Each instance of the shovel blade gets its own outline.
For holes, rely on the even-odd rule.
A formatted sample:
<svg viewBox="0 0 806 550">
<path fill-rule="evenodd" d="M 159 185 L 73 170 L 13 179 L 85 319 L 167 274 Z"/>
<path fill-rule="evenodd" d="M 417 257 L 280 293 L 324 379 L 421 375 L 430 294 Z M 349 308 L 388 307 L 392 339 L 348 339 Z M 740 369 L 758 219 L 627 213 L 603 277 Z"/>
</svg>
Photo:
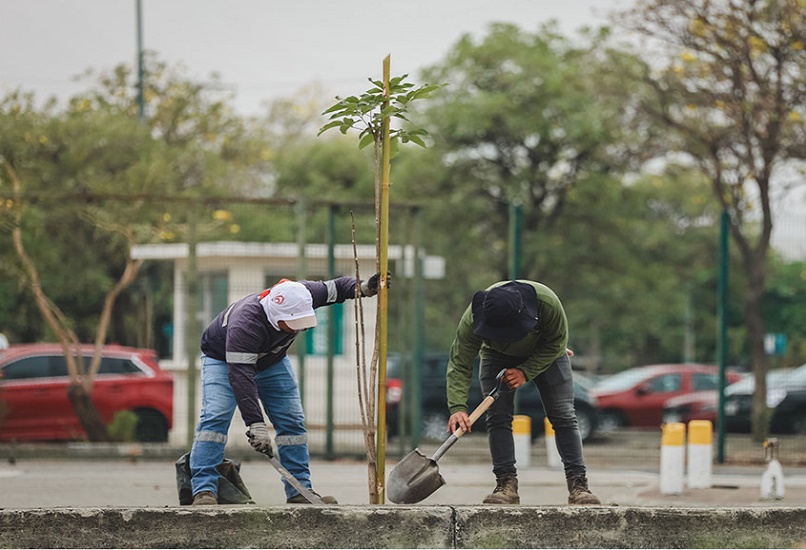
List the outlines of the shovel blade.
<svg viewBox="0 0 806 550">
<path fill-rule="evenodd" d="M 446 482 L 439 471 L 436 461 L 426 456 L 418 449 L 414 449 L 400 461 L 390 473 L 387 483 L 387 495 L 390 501 L 400 504 L 418 503 L 432 494 Z"/>
</svg>

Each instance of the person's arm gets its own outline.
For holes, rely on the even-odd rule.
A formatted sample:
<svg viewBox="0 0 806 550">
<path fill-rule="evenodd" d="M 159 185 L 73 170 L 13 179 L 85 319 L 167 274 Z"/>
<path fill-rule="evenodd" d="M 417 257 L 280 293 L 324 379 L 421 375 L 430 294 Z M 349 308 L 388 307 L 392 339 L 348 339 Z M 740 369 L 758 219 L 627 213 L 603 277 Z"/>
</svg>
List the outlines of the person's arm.
<svg viewBox="0 0 806 550">
<path fill-rule="evenodd" d="M 532 380 L 548 368 L 554 360 L 567 353 L 568 333 L 567 319 L 563 309 L 559 303 L 555 304 L 544 301 L 539 321 L 540 339 L 534 351 L 520 367 L 526 376 L 527 380 Z"/>
<path fill-rule="evenodd" d="M 343 276 L 334 279 L 322 281 L 315 281 L 307 280 L 299 281 L 307 287 L 312 296 L 314 308 L 331 305 L 335 303 L 342 303 L 347 299 L 351 299 L 355 298 L 356 290 L 356 279 L 348 276 Z M 360 296 L 369 297 L 376 295 L 378 291 L 379 277 L 377 273 L 368 279 L 359 283 Z M 391 277 L 387 274 L 387 285 Z"/>
<path fill-rule="evenodd" d="M 460 320 L 450 351 L 446 375 L 447 403 L 450 414 L 461 411 L 466 411 L 468 395 L 471 382 L 473 365 L 483 341 L 472 331 L 472 316 L 471 309 L 469 306 Z"/>
</svg>

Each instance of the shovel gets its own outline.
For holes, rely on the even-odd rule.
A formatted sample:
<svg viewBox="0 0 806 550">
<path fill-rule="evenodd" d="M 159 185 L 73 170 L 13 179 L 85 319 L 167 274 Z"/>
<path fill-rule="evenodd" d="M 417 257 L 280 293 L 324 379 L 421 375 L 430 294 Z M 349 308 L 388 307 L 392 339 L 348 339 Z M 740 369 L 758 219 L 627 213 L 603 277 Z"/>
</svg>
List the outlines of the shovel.
<svg viewBox="0 0 806 550">
<path fill-rule="evenodd" d="M 284 467 L 282 465 L 276 455 L 272 456 L 265 452 L 261 454 L 264 454 L 275 469 L 279 472 L 283 479 L 289 483 L 293 487 L 307 500 L 312 504 L 319 505 L 325 505 L 321 498 L 308 489 L 298 480 Z"/>
<path fill-rule="evenodd" d="M 437 462 L 457 440 L 463 436 L 465 432 L 461 427 L 453 433 L 436 451 L 430 459 L 417 448 L 403 458 L 390 473 L 388 480 L 387 493 L 390 501 L 399 504 L 417 503 L 425 499 L 446 483 L 439 471 Z M 486 412 L 501 392 L 513 391 L 502 381 L 505 369 L 500 371 L 496 378 L 496 385 L 470 415 L 469 420 L 471 425 Z"/>
</svg>

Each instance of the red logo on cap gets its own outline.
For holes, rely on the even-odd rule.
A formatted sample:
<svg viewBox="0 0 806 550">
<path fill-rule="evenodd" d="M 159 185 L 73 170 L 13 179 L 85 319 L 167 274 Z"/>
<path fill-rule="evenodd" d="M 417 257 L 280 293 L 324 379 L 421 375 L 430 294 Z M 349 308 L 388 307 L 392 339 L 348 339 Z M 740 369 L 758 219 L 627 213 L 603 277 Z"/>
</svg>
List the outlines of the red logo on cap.
<svg viewBox="0 0 806 550">
<path fill-rule="evenodd" d="M 284 301 L 284 296 L 282 295 L 277 295 L 276 297 L 272 298 L 272 301 L 278 304 L 282 304 Z"/>
</svg>

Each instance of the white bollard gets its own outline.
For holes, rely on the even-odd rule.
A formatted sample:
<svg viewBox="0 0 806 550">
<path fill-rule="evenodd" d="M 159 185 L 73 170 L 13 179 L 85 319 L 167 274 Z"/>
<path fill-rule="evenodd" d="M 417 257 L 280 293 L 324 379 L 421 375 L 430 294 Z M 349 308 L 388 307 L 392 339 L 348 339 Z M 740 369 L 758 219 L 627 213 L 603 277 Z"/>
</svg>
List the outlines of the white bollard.
<svg viewBox="0 0 806 550">
<path fill-rule="evenodd" d="M 768 461 L 768 465 L 762 476 L 760 488 L 761 499 L 766 500 L 779 500 L 784 498 L 785 491 L 783 471 L 780 463 L 777 458 L 778 454 L 778 442 L 777 438 L 769 438 L 764 441 L 765 457 Z"/>
<path fill-rule="evenodd" d="M 514 443 L 515 457 L 516 463 L 519 468 L 524 467 L 529 467 L 530 463 L 531 449 L 531 418 L 526 415 L 514 415 L 512 423 L 512 427 Z"/>
<path fill-rule="evenodd" d="M 546 449 L 547 463 L 549 468 L 558 469 L 562 467 L 562 461 L 557 448 L 555 434 L 553 427 L 547 416 L 544 419 L 544 431 L 546 442 Z"/>
<path fill-rule="evenodd" d="M 760 488 L 760 496 L 762 500 L 780 500 L 784 498 L 785 492 L 784 480 L 782 467 L 780 463 L 777 459 L 771 459 L 768 465 L 762 476 Z"/>
<path fill-rule="evenodd" d="M 678 495 L 683 493 L 684 453 L 685 425 L 681 423 L 669 423 L 663 425 L 662 431 L 660 465 L 660 492 L 664 495 Z"/>
<path fill-rule="evenodd" d="M 691 420 L 688 425 L 687 464 L 687 486 L 691 489 L 712 488 L 712 437 L 713 431 L 711 422 L 706 420 Z"/>
</svg>

